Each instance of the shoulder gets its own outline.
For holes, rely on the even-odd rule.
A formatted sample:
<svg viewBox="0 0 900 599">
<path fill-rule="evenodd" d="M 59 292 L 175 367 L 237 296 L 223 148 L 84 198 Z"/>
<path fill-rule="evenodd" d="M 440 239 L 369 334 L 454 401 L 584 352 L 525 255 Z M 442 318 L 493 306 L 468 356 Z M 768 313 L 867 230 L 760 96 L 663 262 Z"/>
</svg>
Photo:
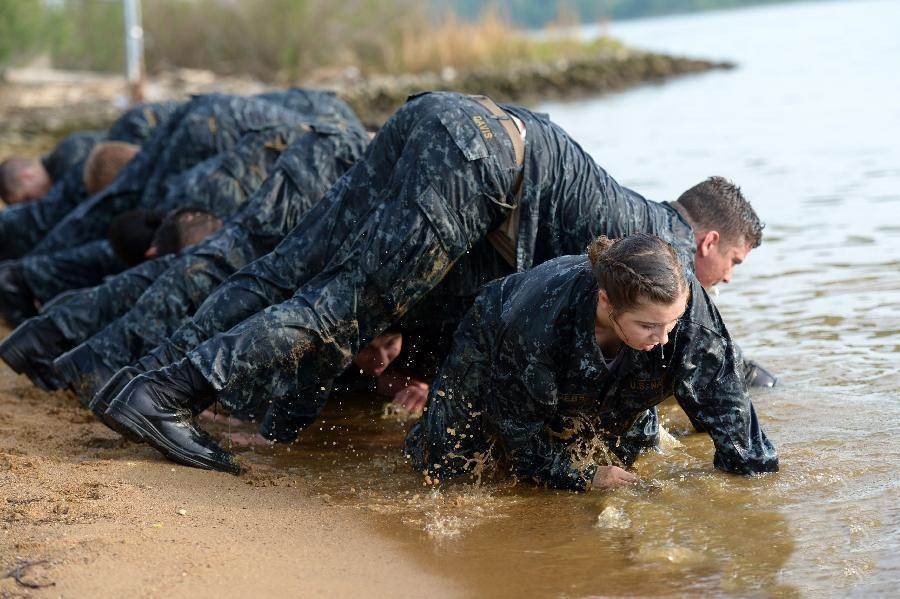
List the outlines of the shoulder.
<svg viewBox="0 0 900 599">
<path fill-rule="evenodd" d="M 484 292 L 497 306 L 501 318 L 506 326 L 526 327 L 537 322 L 549 322 L 564 314 L 577 304 L 582 296 L 587 297 L 592 291 L 593 278 L 587 257 L 582 255 L 560 257 L 546 262 L 528 271 L 507 276 L 488 285 Z"/>
<path fill-rule="evenodd" d="M 690 344 L 697 347 L 704 346 L 708 351 L 723 352 L 731 343 L 730 336 L 714 303 L 705 290 L 694 277 L 689 276 L 690 296 L 686 310 L 678 323 L 681 329 L 680 336 L 685 336 Z"/>
</svg>

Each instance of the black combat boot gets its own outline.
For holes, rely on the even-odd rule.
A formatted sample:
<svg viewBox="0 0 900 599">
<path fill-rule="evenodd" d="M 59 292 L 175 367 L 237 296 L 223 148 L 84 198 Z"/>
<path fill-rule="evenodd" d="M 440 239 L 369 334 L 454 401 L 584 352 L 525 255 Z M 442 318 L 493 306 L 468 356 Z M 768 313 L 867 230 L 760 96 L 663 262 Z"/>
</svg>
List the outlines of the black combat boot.
<svg viewBox="0 0 900 599">
<path fill-rule="evenodd" d="M 744 377 L 746 388 L 770 388 L 775 386 L 777 379 L 774 375 L 762 367 L 754 361 L 749 360 L 744 362 Z"/>
<path fill-rule="evenodd" d="M 88 406 L 95 393 L 112 377 L 115 372 L 88 344 L 81 344 L 53 361 L 53 370 L 56 379 L 62 387 L 68 388 L 76 394 L 84 406 Z"/>
<path fill-rule="evenodd" d="M 39 317 L 27 320 L 14 330 L 0 345 L 0 358 L 16 372 L 27 376 L 39 387 L 45 390 L 54 390 L 60 388 L 52 372 L 52 358 L 63 352 L 68 342 L 51 321 Z"/>
<path fill-rule="evenodd" d="M 116 421 L 105 414 L 110 404 L 121 392 L 129 382 L 145 371 L 142 369 L 127 365 L 114 374 L 100 389 L 89 402 L 88 407 L 101 422 L 124 437 L 134 442 L 142 442 L 143 438 L 121 425 Z"/>
<path fill-rule="evenodd" d="M 120 394 L 111 401 L 105 415 L 129 431 L 129 435 L 148 443 L 171 460 L 188 466 L 239 474 L 241 470 L 233 455 L 220 447 L 211 437 L 194 423 L 194 411 L 198 405 L 210 403 L 213 399 L 213 389 L 188 360 L 184 359 L 161 370 L 152 371 L 139 375 L 127 384 Z"/>
<path fill-rule="evenodd" d="M 33 296 L 24 279 L 19 261 L 15 260 L 0 263 L 0 314 L 10 325 L 17 325 L 37 313 Z"/>
<path fill-rule="evenodd" d="M 153 349 L 139 360 L 135 365 L 143 371 L 159 370 L 169 365 L 179 361 L 184 357 L 184 353 L 177 350 L 175 346 L 167 340 Z"/>
</svg>

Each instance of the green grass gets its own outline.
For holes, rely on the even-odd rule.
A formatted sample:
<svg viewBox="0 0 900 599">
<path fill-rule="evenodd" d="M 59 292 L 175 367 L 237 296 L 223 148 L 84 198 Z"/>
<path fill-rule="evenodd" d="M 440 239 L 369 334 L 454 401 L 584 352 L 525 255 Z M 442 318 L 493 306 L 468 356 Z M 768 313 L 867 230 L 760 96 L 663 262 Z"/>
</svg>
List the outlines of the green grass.
<svg viewBox="0 0 900 599">
<path fill-rule="evenodd" d="M 150 73 L 176 67 L 207 69 L 220 74 L 251 76 L 278 83 L 301 81 L 325 72 L 354 67 L 364 75 L 439 72 L 447 66 L 463 71 L 535 61 L 585 57 L 618 45 L 607 38 L 586 44 L 572 38 L 559 37 L 539 42 L 508 23 L 497 11 L 485 11 L 477 22 L 464 21 L 448 13 L 436 19 L 421 0 L 242 0 L 233 3 L 220 0 L 144 0 L 144 17 L 146 64 Z M 124 63 L 121 3 L 98 0 L 68 0 L 60 4 L 45 4 L 37 0 L 2 0 L 0 11 L 0 41 L 5 31 L 16 32 L 21 41 L 17 52 L 0 50 L 0 66 L 42 53 L 50 55 L 53 65 L 59 68 L 121 72 Z"/>
</svg>

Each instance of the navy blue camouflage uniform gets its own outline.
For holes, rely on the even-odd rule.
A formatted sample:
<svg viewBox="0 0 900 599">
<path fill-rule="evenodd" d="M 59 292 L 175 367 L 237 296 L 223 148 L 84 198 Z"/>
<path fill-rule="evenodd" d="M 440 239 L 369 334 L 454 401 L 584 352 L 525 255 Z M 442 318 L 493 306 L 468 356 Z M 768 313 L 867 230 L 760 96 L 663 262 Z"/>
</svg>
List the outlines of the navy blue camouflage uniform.
<svg viewBox="0 0 900 599">
<path fill-rule="evenodd" d="M 192 258 L 186 258 L 178 268 L 185 276 L 183 287 L 165 290 L 177 302 L 188 303 L 202 299 L 201 280 L 213 281 L 244 262 L 272 248 L 328 186 L 360 153 L 366 139 L 362 126 L 350 108 L 332 94 L 291 90 L 290 95 L 294 104 L 308 112 L 321 112 L 328 119 L 286 129 L 299 137 L 296 147 L 290 146 L 275 164 L 273 176 L 235 218 L 209 242 L 192 250 L 206 258 L 206 270 Z M 133 306 L 142 293 L 174 263 L 174 257 L 168 256 L 144 263 L 110 278 L 98 287 L 68 293 L 45 305 L 45 313 L 24 323 L 2 344 L 0 355 L 14 370 L 28 374 L 38 385 L 55 388 L 56 383 L 51 370 L 52 360 L 62 352 L 82 342 Z M 248 167 L 232 160 L 232 173 L 254 168 L 258 176 L 264 172 L 257 166 Z M 270 150 L 278 150 L 288 141 L 285 137 L 276 137 Z M 144 325 L 150 327 L 157 323 L 145 321 Z M 266 135 L 268 130 L 254 135 Z M 203 275 L 194 279 L 191 274 Z"/>
<path fill-rule="evenodd" d="M 176 177 L 167 187 L 166 195 L 155 207 L 164 212 L 187 206 L 209 212 L 225 220 L 237 210 L 250 194 L 261 185 L 285 145 L 298 129 L 306 126 L 305 117 L 298 114 L 296 125 L 270 128 L 246 134 L 231 149 L 205 160 Z M 78 246 L 46 254 L 34 253 L 20 259 L 21 276 L 31 296 L 40 302 L 45 302 L 66 290 L 98 284 L 104 276 L 124 270 L 127 266 L 115 252 L 107 240 L 96 240 Z"/>
<path fill-rule="evenodd" d="M 175 259 L 175 255 L 166 255 L 147 261 L 116 275 L 109 277 L 100 285 L 62 293 L 42 307 L 42 313 L 28 319 L 17 327 L 0 345 L 0 357 L 16 372 L 27 375 L 38 386 L 45 389 L 57 389 L 62 386 L 53 369 L 53 361 L 62 353 L 85 340 L 89 335 L 125 313 L 141 295 L 168 267 Z"/>
<path fill-rule="evenodd" d="M 79 203 L 87 198 L 83 176 L 84 164 L 91 150 L 101 141 L 118 141 L 140 145 L 150 138 L 156 128 L 164 125 L 174 113 L 179 104 L 175 102 L 164 102 L 139 105 L 129 109 L 113 124 L 105 134 L 85 133 L 74 134 L 61 142 L 53 152 L 43 159 L 45 165 L 52 174 L 54 184 L 48 194 L 38 201 L 10 207 L 0 212 L 0 259 L 6 259 L 22 257 L 34 248 L 46 234 Z"/>
<path fill-rule="evenodd" d="M 664 348 L 643 352 L 624 346 L 610 365 L 595 339 L 594 324 L 598 287 L 586 256 L 562 256 L 525 273 L 518 273 L 492 283 L 485 288 L 455 333 L 452 350 L 431 388 L 423 417 L 407 436 L 406 450 L 414 466 L 435 481 L 472 473 L 492 459 L 518 477 L 551 487 L 581 491 L 589 488 L 598 465 L 617 463 L 610 452 L 628 465 L 637 455 L 627 436 L 646 412 L 672 394 L 697 428 L 709 434 L 715 446 L 714 466 L 729 473 L 749 474 L 778 470 L 776 451 L 762 430 L 744 386 L 740 360 L 716 308 L 692 276 L 689 302 Z"/>
<path fill-rule="evenodd" d="M 276 164 L 272 174 L 253 197 L 221 230 L 171 262 L 126 313 L 57 361 L 56 366 L 64 381 L 86 399 L 119 368 L 135 361 L 166 339 L 220 283 L 237 270 L 256 258 L 269 252 L 322 197 L 331 186 L 362 154 L 368 142 L 367 134 L 358 121 L 354 123 L 314 123 L 302 134 L 298 133 Z"/>
<path fill-rule="evenodd" d="M 55 146 L 53 150 L 42 156 L 40 160 L 50 179 L 54 183 L 60 181 L 69 170 L 76 165 L 83 164 L 95 146 L 106 139 L 106 133 L 98 131 L 84 131 L 70 134 L 64 138 Z"/>
<path fill-rule="evenodd" d="M 110 186 L 79 205 L 42 240 L 37 249 L 46 252 L 76 246 L 105 236 L 108 225 L 114 216 L 132 208 L 155 208 L 166 195 L 168 184 L 180 174 L 206 159 L 233 148 L 245 134 L 277 126 L 290 124 L 298 119 L 297 114 L 305 115 L 308 122 L 314 117 L 328 117 L 346 118 L 347 105 L 332 93 L 296 88 L 285 91 L 251 97 L 244 97 L 215 94 L 194 97 L 180 107 L 164 126 L 157 127 L 152 137 L 143 144 L 140 152 L 123 170 Z"/>
<path fill-rule="evenodd" d="M 370 146 L 365 159 L 350 171 L 306 218 L 311 220 L 301 235 L 291 235 L 271 253 L 241 270 L 207 300 L 189 322 L 153 353 L 164 362 L 183 354 L 215 391 L 217 397 L 231 412 L 252 413 L 252 403 L 262 397 L 272 402 L 260 427 L 264 435 L 284 442 L 293 439 L 298 429 L 313 421 L 327 398 L 333 378 L 345 368 L 359 349 L 397 320 L 443 280 L 454 280 L 444 297 L 470 303 L 479 285 L 510 270 L 484 240 L 488 232 L 499 228 L 515 205 L 513 189 L 518 173 L 511 142 L 496 118 L 468 97 L 447 93 L 432 93 L 413 98 L 387 122 Z M 651 203 L 615 183 L 576 143 L 544 116 L 512 106 L 504 108 L 524 122 L 527 133 L 515 268 L 524 269 L 545 258 L 581 250 L 599 233 L 619 235 L 648 230 L 678 241 L 683 255 L 694 252 L 690 228 L 671 207 Z M 475 264 L 488 265 L 486 270 L 454 273 L 454 263 L 468 264 L 473 251 Z M 440 304 L 431 321 L 446 309 Z M 453 308 L 457 319 L 466 310 Z M 487 136 L 478 124 L 491 128 Z"/>
<path fill-rule="evenodd" d="M 202 160 L 233 149 L 244 136 L 284 125 L 308 123 L 317 118 L 344 118 L 353 112 L 332 93 L 293 89 L 288 91 L 251 98 L 213 95 L 198 97 L 182 106 L 166 127 L 160 128 L 110 186 L 76 207 L 38 245 L 31 254 L 54 254 L 39 261 L 38 268 L 30 268 L 28 261 L 6 267 L 17 272 L 2 278 L 14 279 L 10 285 L 0 285 L 0 305 L 8 320 L 15 322 L 32 313 L 30 298 L 46 301 L 72 285 L 55 276 L 67 263 L 67 250 L 103 237 L 110 220 L 117 214 L 136 207 L 153 208 L 165 204 L 165 198 L 180 197 L 179 182 L 183 182 L 181 174 Z M 95 285 L 105 275 L 123 270 L 125 266 L 108 246 L 95 246 L 93 277 L 79 281 L 81 286 Z M 77 249 L 79 259 L 85 259 L 85 249 Z M 240 165 L 243 160 L 237 159 L 232 164 Z M 307 109 L 307 114 L 294 109 Z"/>
</svg>

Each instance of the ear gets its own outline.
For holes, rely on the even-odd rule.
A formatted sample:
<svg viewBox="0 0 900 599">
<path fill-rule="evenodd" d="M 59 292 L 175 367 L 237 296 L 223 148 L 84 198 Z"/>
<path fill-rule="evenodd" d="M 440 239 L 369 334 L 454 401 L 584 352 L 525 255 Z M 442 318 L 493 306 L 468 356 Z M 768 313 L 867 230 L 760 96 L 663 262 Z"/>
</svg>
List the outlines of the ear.
<svg viewBox="0 0 900 599">
<path fill-rule="evenodd" d="M 158 248 L 154 245 L 152 245 L 145 251 L 144 256 L 147 259 L 152 259 L 158 257 Z"/>
<path fill-rule="evenodd" d="M 699 255 L 704 257 L 709 255 L 713 250 L 717 248 L 720 238 L 718 231 L 711 230 L 705 233 L 698 243 L 698 251 Z"/>
<path fill-rule="evenodd" d="M 598 309 L 604 314 L 608 314 L 612 312 L 612 307 L 607 294 L 605 290 L 601 289 L 598 292 Z"/>
</svg>

